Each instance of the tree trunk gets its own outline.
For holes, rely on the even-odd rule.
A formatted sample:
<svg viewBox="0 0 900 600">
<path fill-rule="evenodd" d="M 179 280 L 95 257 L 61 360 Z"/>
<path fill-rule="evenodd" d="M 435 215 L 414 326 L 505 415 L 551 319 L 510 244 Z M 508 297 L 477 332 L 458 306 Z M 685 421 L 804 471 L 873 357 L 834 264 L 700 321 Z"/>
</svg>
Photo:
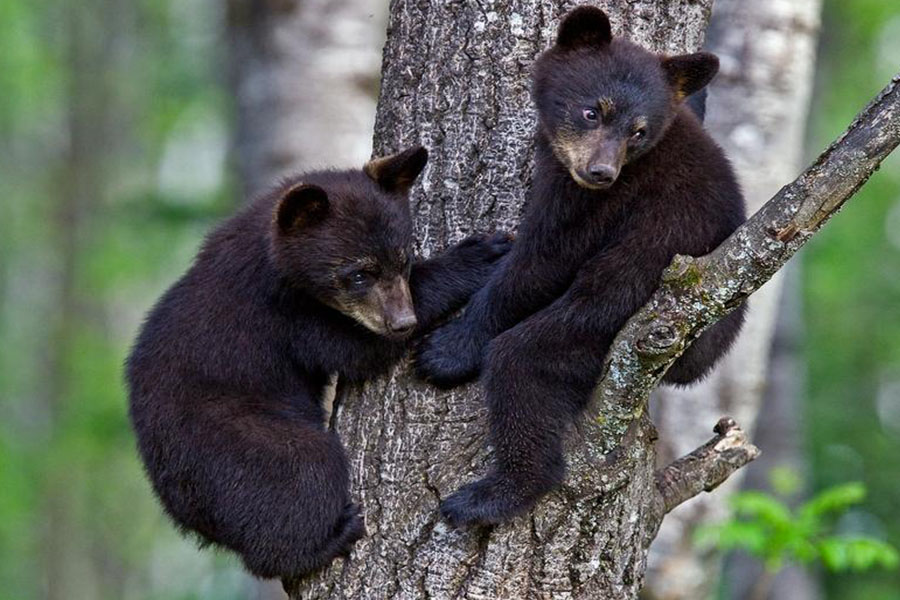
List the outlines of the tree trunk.
<svg viewBox="0 0 900 600">
<path fill-rule="evenodd" d="M 72 363 L 85 319 L 96 309 L 97 299 L 84 292 L 80 279 L 90 248 L 92 218 L 106 192 L 105 166 L 116 138 L 112 126 L 117 106 L 109 74 L 115 67 L 115 54 L 110 51 L 122 37 L 122 18 L 128 9 L 108 0 L 61 6 L 63 45 L 68 75 L 63 96 L 65 116 L 60 156 L 54 156 L 48 170 L 56 168 L 57 175 L 52 179 L 51 204 L 47 219 L 54 268 L 51 292 L 53 306 L 47 318 L 40 396 L 46 413 L 45 427 L 37 434 L 46 438 L 48 456 L 58 459 L 65 448 L 62 433 L 73 409 L 68 401 L 74 390 Z M 41 524 L 42 596 L 48 600 L 95 596 L 102 582 L 99 566 L 84 549 L 93 541 L 79 519 L 80 482 L 72 478 L 72 464 L 58 460 L 49 460 L 41 496 L 44 504 Z M 105 14 L 106 21 L 95 18 L 95 14 Z"/>
<path fill-rule="evenodd" d="M 486 417 L 478 387 L 442 394 L 415 381 L 405 367 L 361 390 L 343 395 L 337 411 L 337 426 L 351 459 L 353 495 L 365 507 L 368 536 L 356 545 L 351 561 L 340 561 L 292 591 L 293 598 L 634 598 L 642 584 L 646 552 L 664 510 L 655 482 L 654 430 L 646 414 L 600 444 L 586 444 L 577 431 L 570 437 L 570 474 L 565 487 L 539 504 L 532 514 L 491 530 L 451 530 L 438 519 L 438 500 L 485 470 L 484 429 Z M 528 95 L 530 66 L 537 55 L 549 45 L 560 16 L 576 3 L 545 0 L 497 0 L 485 3 L 395 0 L 392 4 L 375 135 L 376 155 L 418 142 L 432 150 L 432 159 L 411 199 L 422 253 L 426 254 L 478 229 L 514 228 L 521 212 L 531 171 L 535 118 Z M 657 51 L 682 52 L 700 48 L 712 0 L 673 3 L 665 0 L 641 0 L 627 3 L 599 2 L 609 12 L 615 31 Z M 602 458 L 617 446 L 616 460 Z"/>
<path fill-rule="evenodd" d="M 277 178 L 301 169 L 362 164 L 370 156 L 378 77 L 379 58 L 378 51 L 384 38 L 383 15 L 388 0 L 229 0 L 227 22 L 232 83 L 237 112 L 237 130 L 235 152 L 245 196 L 249 198 L 273 183 Z"/>
<path fill-rule="evenodd" d="M 713 12 L 706 47 L 721 58 L 721 72 L 711 86 L 706 123 L 707 129 L 723 147 L 738 171 L 751 215 L 782 186 L 800 171 L 805 130 L 811 92 L 821 5 L 820 0 L 716 0 Z M 761 407 L 766 387 L 769 354 L 782 278 L 777 275 L 749 300 L 748 320 L 733 350 L 708 379 L 688 389 L 661 388 L 654 395 L 654 421 L 660 429 L 659 453 L 661 462 L 666 462 L 693 448 L 707 436 L 706 426 L 722 414 L 732 415 L 746 428 L 752 428 Z M 700 496 L 671 513 L 664 523 L 651 550 L 645 595 L 662 600 L 693 600 L 710 597 L 718 578 L 720 557 L 715 552 L 697 552 L 691 539 L 698 524 L 725 516 L 731 491 L 737 489 L 739 478 L 734 478 L 716 494 Z"/>
</svg>

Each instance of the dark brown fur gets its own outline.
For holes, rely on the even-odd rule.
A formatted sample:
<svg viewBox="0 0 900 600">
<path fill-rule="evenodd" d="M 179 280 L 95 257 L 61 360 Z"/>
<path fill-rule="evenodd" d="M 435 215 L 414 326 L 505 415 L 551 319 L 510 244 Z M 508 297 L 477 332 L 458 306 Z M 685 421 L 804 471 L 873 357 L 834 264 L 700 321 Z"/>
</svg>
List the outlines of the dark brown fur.
<svg viewBox="0 0 900 600">
<path fill-rule="evenodd" d="M 335 557 L 346 553 L 365 532 L 360 508 L 350 501 L 346 458 L 339 437 L 325 426 L 321 396 L 331 374 L 356 383 L 383 373 L 403 355 L 412 326 L 421 332 L 463 304 L 484 282 L 510 244 L 506 235 L 474 236 L 429 261 L 411 262 L 412 228 L 406 192 L 428 157 L 421 147 L 385 159 L 366 171 L 322 171 L 294 177 L 230 218 L 207 238 L 192 267 L 160 300 L 150 313 L 126 364 L 132 420 L 148 476 L 167 513 L 184 530 L 239 554 L 250 571 L 261 577 L 298 577 L 326 565 Z"/>
<path fill-rule="evenodd" d="M 718 61 L 708 53 L 662 58 L 622 39 L 610 39 L 608 18 L 598 9 L 581 6 L 563 20 L 556 45 L 543 54 L 535 65 L 533 95 L 539 116 L 532 192 L 516 245 L 484 289 L 474 295 L 462 317 L 435 331 L 420 347 L 416 363 L 421 376 L 446 388 L 473 379 L 481 370 L 490 414 L 490 438 L 495 450 L 495 464 L 485 478 L 461 489 L 442 503 L 444 516 L 456 525 L 497 523 L 525 511 L 564 478 L 562 435 L 586 405 L 602 371 L 605 356 L 616 333 L 659 285 L 661 273 L 676 253 L 699 256 L 710 252 L 744 221 L 743 198 L 726 157 L 682 100 L 703 87 L 715 73 Z M 667 372 L 666 382 L 685 384 L 704 376 L 731 344 L 741 325 L 743 312 L 740 308 L 703 334 Z"/>
</svg>

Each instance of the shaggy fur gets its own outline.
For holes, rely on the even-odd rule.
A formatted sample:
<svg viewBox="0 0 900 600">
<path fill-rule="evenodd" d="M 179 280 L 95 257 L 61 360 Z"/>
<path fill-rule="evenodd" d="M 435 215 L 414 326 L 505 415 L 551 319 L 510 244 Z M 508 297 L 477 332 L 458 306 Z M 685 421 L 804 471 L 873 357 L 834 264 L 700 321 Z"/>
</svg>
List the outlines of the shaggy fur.
<svg viewBox="0 0 900 600">
<path fill-rule="evenodd" d="M 539 117 L 531 195 L 515 246 L 486 286 L 472 298 L 462 317 L 435 331 L 419 348 L 415 366 L 423 378 L 445 388 L 472 380 L 481 372 L 490 414 L 490 440 L 495 450 L 495 463 L 487 477 L 446 498 L 441 510 L 452 524 L 493 524 L 524 512 L 564 478 L 562 435 L 589 401 L 614 335 L 659 285 L 661 273 L 677 253 L 700 257 L 715 248 L 744 221 L 744 202 L 729 162 L 682 99 L 702 89 L 718 70 L 717 58 L 705 53 L 661 58 L 623 39 L 611 39 L 608 19 L 601 10 L 584 6 L 567 15 L 560 28 L 556 45 L 539 57 L 533 75 L 533 97 Z M 665 382 L 685 385 L 705 375 L 737 336 L 744 315 L 741 308 L 705 332 L 666 373 Z M 702 111 L 702 97 L 694 109 Z"/>
<path fill-rule="evenodd" d="M 346 455 L 336 434 L 325 426 L 321 396 L 331 373 L 356 383 L 386 372 L 403 355 L 411 331 L 422 331 L 459 307 L 480 288 L 510 244 L 507 235 L 473 236 L 432 260 L 411 262 L 412 228 L 406 193 L 428 158 L 424 148 L 416 148 L 369 164 L 364 171 L 323 171 L 294 177 L 226 221 L 207 238 L 192 267 L 159 301 L 150 313 L 126 364 L 132 420 L 148 476 L 167 513 L 184 530 L 239 554 L 250 571 L 260 577 L 299 577 L 326 565 L 335 557 L 346 554 L 365 531 L 359 507 L 350 501 Z"/>
</svg>

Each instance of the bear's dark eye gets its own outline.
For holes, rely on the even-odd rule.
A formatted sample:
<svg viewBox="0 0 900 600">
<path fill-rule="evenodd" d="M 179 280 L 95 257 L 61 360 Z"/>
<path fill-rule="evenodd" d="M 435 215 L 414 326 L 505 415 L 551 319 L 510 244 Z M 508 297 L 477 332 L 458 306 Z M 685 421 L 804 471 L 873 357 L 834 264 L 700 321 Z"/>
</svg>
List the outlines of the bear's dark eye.
<svg viewBox="0 0 900 600">
<path fill-rule="evenodd" d="M 353 273 L 350 277 L 350 281 L 353 285 L 360 286 L 367 284 L 370 280 L 372 276 L 368 273 L 364 271 L 358 271 Z"/>
<path fill-rule="evenodd" d="M 646 136 L 646 130 L 642 127 L 637 129 L 633 132 L 632 137 L 635 140 L 639 140 Z"/>
<path fill-rule="evenodd" d="M 584 108 L 582 115 L 585 120 L 593 122 L 597 121 L 598 113 L 596 109 L 588 108 Z"/>
</svg>

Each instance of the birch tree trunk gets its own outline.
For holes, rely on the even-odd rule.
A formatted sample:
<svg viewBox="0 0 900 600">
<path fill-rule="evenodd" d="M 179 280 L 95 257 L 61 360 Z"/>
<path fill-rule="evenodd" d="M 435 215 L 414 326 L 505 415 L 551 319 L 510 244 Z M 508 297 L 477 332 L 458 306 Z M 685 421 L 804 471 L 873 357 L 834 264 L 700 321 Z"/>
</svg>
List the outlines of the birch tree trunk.
<svg viewBox="0 0 900 600">
<path fill-rule="evenodd" d="M 760 208 L 784 183 L 794 178 L 801 169 L 804 137 L 813 77 L 821 0 L 715 0 L 706 47 L 721 58 L 721 71 L 711 87 L 705 126 L 725 150 L 736 169 L 744 190 L 750 215 Z M 661 388 L 654 395 L 654 421 L 660 429 L 659 455 L 662 463 L 684 454 L 708 436 L 706 424 L 727 413 L 749 429 L 753 427 L 762 404 L 766 386 L 771 343 L 781 286 L 780 273 L 749 299 L 748 320 L 732 351 L 708 379 L 688 389 Z M 651 550 L 645 596 L 662 600 L 694 600 L 710 597 L 718 578 L 720 557 L 716 553 L 696 551 L 691 539 L 698 524 L 726 516 L 728 495 L 737 488 L 740 478 L 733 478 L 715 494 L 701 495 L 668 515 Z"/>
<path fill-rule="evenodd" d="M 484 439 L 485 415 L 478 386 L 443 394 L 415 381 L 405 366 L 358 392 L 343 393 L 336 415 L 337 428 L 351 459 L 353 495 L 365 507 L 368 536 L 358 543 L 350 561 L 337 561 L 328 570 L 291 590 L 294 598 L 426 599 L 433 598 L 635 598 L 642 583 L 647 548 L 655 534 L 663 509 L 655 481 L 654 429 L 645 414 L 599 444 L 585 444 L 576 431 L 571 437 L 568 485 L 539 504 L 534 513 L 492 530 L 452 530 L 439 520 L 438 500 L 485 470 Z M 522 210 L 531 171 L 535 117 L 528 94 L 530 65 L 550 43 L 561 15 L 576 3 L 547 0 L 488 0 L 481 2 L 392 1 L 375 135 L 375 154 L 382 154 L 418 142 L 430 148 L 432 158 L 411 200 L 422 254 L 427 254 L 473 231 L 515 227 Z M 639 0 L 632 2 L 596 2 L 609 12 L 615 31 L 657 51 L 682 52 L 700 48 L 712 0 L 689 2 Z M 615 461 L 602 456 L 616 448 Z"/>
<path fill-rule="evenodd" d="M 228 0 L 227 27 L 229 39 L 231 85 L 236 103 L 237 121 L 235 152 L 245 196 L 249 198 L 273 183 L 277 178 L 303 169 L 360 164 L 369 158 L 379 70 L 379 50 L 384 37 L 384 14 L 388 0 Z"/>
<path fill-rule="evenodd" d="M 806 382 L 806 365 L 801 349 L 804 332 L 801 264 L 794 263 L 785 268 L 783 286 L 771 348 L 768 382 L 757 421 L 754 441 L 765 448 L 765 453 L 742 473 L 742 488 L 773 492 L 769 474 L 774 467 L 787 467 L 799 474 L 802 481 L 809 481 L 809 467 L 803 441 L 803 398 Z M 728 600 L 753 600 L 755 588 L 765 575 L 764 566 L 759 560 L 744 553 L 732 553 L 727 557 L 722 568 L 723 581 L 720 589 Z M 804 565 L 786 564 L 772 580 L 767 600 L 818 600 L 824 597 L 817 571 Z M 802 501 L 803 497 L 792 497 L 790 504 L 796 505 Z"/>
</svg>

